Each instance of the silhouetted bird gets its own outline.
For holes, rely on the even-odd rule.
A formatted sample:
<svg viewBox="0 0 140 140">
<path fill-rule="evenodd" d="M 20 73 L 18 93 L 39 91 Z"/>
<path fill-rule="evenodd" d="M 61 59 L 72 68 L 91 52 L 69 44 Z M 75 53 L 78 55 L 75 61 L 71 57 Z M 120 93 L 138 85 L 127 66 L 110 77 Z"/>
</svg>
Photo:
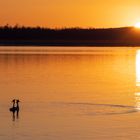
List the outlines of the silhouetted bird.
<svg viewBox="0 0 140 140">
<path fill-rule="evenodd" d="M 19 111 L 19 102 L 21 101 L 17 100 L 16 99 L 17 107 L 16 105 L 16 110 Z"/>
<path fill-rule="evenodd" d="M 11 112 L 19 111 L 19 102 L 21 101 L 17 100 L 14 99 L 12 102 L 13 102 L 13 107 L 9 109 Z M 16 105 L 15 107 L 15 103 L 16 101 Z"/>
<path fill-rule="evenodd" d="M 13 106 L 9 109 L 11 113 L 12 111 L 13 115 L 13 121 L 15 121 L 15 111 L 16 113 L 16 117 L 18 120 L 19 116 L 19 102 L 21 102 L 17 99 L 18 100 L 14 99 L 13 99 L 12 103 L 13 101 Z M 15 105 L 16 102 L 16 107 Z"/>
<path fill-rule="evenodd" d="M 12 102 L 13 102 L 13 106 L 9 109 L 11 112 L 15 112 L 16 108 L 15 105 L 15 101 L 17 100 L 13 99 Z"/>
</svg>

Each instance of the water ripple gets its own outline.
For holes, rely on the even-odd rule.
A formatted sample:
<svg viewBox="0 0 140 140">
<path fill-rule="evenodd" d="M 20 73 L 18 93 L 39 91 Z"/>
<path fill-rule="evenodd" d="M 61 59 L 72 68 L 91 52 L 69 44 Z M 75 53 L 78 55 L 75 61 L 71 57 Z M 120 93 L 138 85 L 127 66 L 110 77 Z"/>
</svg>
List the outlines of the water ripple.
<svg viewBox="0 0 140 140">
<path fill-rule="evenodd" d="M 74 102 L 60 102 L 55 104 L 57 104 L 57 107 L 60 106 L 60 108 L 65 110 L 65 109 L 70 111 L 68 112 L 76 113 L 76 114 L 92 116 L 99 115 L 117 115 L 126 114 L 135 113 L 139 111 L 133 106 L 126 105 L 114 104 L 104 104 L 90 103 Z"/>
</svg>

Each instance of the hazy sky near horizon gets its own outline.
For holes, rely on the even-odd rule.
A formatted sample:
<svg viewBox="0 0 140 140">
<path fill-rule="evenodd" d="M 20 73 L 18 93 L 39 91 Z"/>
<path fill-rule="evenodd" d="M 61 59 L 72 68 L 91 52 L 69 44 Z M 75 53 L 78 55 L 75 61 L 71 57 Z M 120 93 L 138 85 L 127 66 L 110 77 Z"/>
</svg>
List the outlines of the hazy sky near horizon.
<svg viewBox="0 0 140 140">
<path fill-rule="evenodd" d="M 10 24 L 11 25 L 20 24 L 18 25 L 33 26 L 53 27 L 82 27 L 86 28 L 88 27 L 105 28 L 112 27 L 133 26 L 136 22 L 140 22 L 140 0 L 0 0 L 0 25 Z"/>
</svg>

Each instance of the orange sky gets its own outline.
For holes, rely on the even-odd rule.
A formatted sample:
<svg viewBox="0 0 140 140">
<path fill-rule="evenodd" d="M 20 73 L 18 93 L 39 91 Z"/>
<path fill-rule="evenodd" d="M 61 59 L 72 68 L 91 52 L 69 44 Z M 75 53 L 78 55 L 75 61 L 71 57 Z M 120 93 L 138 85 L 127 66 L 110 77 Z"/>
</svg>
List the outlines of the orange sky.
<svg viewBox="0 0 140 140">
<path fill-rule="evenodd" d="M 140 0 L 0 0 L 0 25 L 8 24 L 12 25 L 19 24 L 19 25 L 32 26 L 57 27 L 84 27 L 82 28 L 90 27 L 94 27 L 98 28 L 102 27 L 105 28 L 110 27 L 131 26 L 140 21 Z"/>
</svg>

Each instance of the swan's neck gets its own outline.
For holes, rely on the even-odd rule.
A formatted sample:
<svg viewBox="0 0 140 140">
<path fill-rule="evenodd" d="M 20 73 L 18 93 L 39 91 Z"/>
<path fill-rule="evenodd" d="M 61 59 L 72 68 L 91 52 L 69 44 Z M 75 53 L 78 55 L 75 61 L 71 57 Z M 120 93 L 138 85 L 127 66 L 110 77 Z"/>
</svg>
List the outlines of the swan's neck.
<svg viewBox="0 0 140 140">
<path fill-rule="evenodd" d="M 19 103 L 17 101 L 17 108 L 19 108 Z"/>
<path fill-rule="evenodd" d="M 15 107 L 15 102 L 13 102 L 13 107 Z"/>
</svg>

